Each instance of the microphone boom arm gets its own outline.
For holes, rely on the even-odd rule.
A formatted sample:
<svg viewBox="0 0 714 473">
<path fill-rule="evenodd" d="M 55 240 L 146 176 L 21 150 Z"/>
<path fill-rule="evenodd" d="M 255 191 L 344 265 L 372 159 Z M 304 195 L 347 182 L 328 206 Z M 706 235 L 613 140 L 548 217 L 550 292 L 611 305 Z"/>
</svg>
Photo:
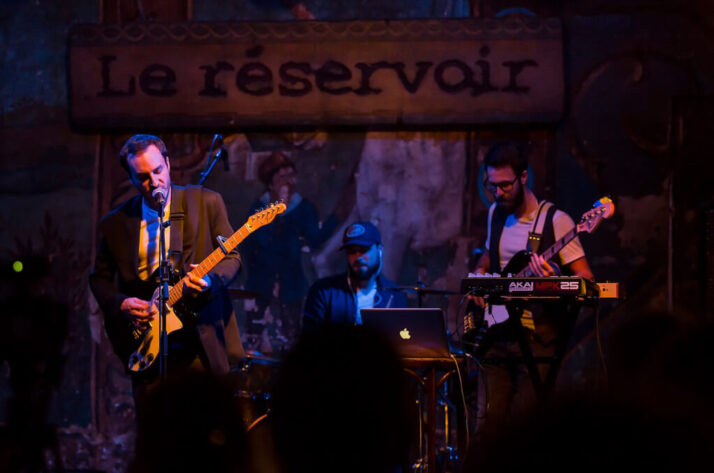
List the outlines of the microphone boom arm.
<svg viewBox="0 0 714 473">
<path fill-rule="evenodd" d="M 216 134 L 213 139 L 208 154 L 209 158 L 204 169 L 200 174 L 201 177 L 198 184 L 202 186 L 216 164 L 220 159 L 224 159 L 227 164 L 227 151 L 223 144 L 223 136 Z M 219 151 L 213 154 L 214 144 L 218 141 L 220 145 Z"/>
</svg>

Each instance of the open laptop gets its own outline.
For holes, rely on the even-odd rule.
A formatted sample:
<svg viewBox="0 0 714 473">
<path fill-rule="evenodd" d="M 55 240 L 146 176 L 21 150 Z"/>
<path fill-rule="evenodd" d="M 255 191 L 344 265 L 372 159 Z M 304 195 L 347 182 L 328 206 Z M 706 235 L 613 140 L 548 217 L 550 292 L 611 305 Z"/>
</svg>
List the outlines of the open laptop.
<svg viewBox="0 0 714 473">
<path fill-rule="evenodd" d="M 382 334 L 391 342 L 400 356 L 404 358 L 449 358 L 450 354 L 443 313 L 442 309 L 430 308 L 383 308 L 381 309 L 362 309 L 361 314 L 363 325 Z"/>
</svg>

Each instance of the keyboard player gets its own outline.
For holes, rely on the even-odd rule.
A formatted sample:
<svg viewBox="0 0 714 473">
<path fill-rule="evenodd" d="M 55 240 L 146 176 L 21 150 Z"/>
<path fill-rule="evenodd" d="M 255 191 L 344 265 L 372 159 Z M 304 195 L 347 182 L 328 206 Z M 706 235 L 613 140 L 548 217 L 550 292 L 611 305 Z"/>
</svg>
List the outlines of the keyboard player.
<svg viewBox="0 0 714 473">
<path fill-rule="evenodd" d="M 478 351 L 484 363 L 479 382 L 477 438 L 501 426 L 512 417 L 522 413 L 536 403 L 536 393 L 532 377 L 523 361 L 523 353 L 518 342 L 521 332 L 535 358 L 551 358 L 560 347 L 564 347 L 573 325 L 575 316 L 560 303 L 533 303 L 526 306 L 525 319 L 534 322 L 526 324 L 516 323 L 514 316 L 489 328 Z M 524 249 L 540 251 L 550 246 L 574 227 L 573 219 L 549 203 L 540 201 L 526 185 L 528 178 L 528 159 L 522 148 L 515 143 L 503 143 L 492 146 L 485 158 L 485 188 L 496 199 L 489 210 L 486 248 L 473 269 L 476 273 L 500 273 L 515 254 Z M 539 277 L 573 275 L 592 280 L 593 275 L 580 242 L 577 238 L 563 248 L 556 258 L 558 262 L 549 262 L 534 253 L 527 263 L 532 273 Z M 538 370 L 541 377 L 545 377 L 549 366 L 540 363 Z M 476 297 L 474 301 L 483 308 L 484 300 Z"/>
</svg>

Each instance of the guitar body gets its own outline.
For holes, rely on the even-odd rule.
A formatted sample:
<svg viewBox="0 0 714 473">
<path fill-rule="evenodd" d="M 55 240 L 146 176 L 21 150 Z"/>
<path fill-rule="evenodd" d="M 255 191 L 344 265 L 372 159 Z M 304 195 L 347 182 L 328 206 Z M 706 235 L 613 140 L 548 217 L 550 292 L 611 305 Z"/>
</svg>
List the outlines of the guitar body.
<svg viewBox="0 0 714 473">
<path fill-rule="evenodd" d="M 504 275 L 513 274 L 513 275 L 521 273 L 526 270 L 530 261 L 531 256 L 531 252 L 525 250 L 521 250 L 512 257 L 500 273 Z"/>
<path fill-rule="evenodd" d="M 124 288 L 127 292 L 140 299 L 149 301 L 151 305 L 156 306 L 156 318 L 151 322 L 146 330 L 137 329 L 126 318 L 121 318 L 112 322 L 105 321 L 107 332 L 117 354 L 131 371 L 138 372 L 148 368 L 157 357 L 159 352 L 159 318 L 158 301 L 159 289 L 154 282 L 158 280 L 158 271 L 156 271 L 148 281 L 141 281 L 130 288 Z M 186 325 L 195 325 L 201 308 L 201 299 L 194 300 L 190 298 L 178 301 L 175 305 L 167 307 L 167 325 L 168 333 L 172 333 Z M 184 275 L 178 271 L 172 271 L 170 281 L 176 284 Z"/>
<path fill-rule="evenodd" d="M 156 288 L 150 301 L 151 305 L 157 307 L 157 317 L 150 323 L 148 328 L 142 331 L 135 328 L 133 333 L 136 347 L 128 357 L 128 367 L 130 371 L 137 372 L 142 371 L 149 367 L 158 356 L 160 348 L 160 326 L 158 305 L 159 307 L 159 296 L 160 288 Z M 180 318 L 176 314 L 173 307 L 167 305 L 166 310 L 166 327 L 168 335 L 169 334 L 184 327 Z"/>
<path fill-rule="evenodd" d="M 475 343 L 479 335 L 479 331 L 484 331 L 494 325 L 505 322 L 508 318 L 509 314 L 505 305 L 487 304 L 485 308 L 480 307 L 474 303 L 470 303 L 467 307 L 467 311 L 464 321 L 464 335 L 470 343 Z M 502 275 L 517 274 L 526 271 L 532 253 L 526 250 L 521 250 L 512 257 L 502 271 Z"/>
</svg>

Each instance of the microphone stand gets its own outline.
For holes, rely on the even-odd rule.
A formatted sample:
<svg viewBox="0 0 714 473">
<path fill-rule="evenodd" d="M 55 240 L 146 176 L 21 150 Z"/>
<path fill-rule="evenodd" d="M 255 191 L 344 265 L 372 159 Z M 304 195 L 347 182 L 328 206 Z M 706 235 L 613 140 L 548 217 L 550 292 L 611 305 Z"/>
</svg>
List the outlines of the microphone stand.
<svg viewBox="0 0 714 473">
<path fill-rule="evenodd" d="M 208 176 L 216 164 L 220 159 L 224 159 L 227 168 L 227 152 L 225 148 L 222 144 L 222 139 L 219 135 L 215 135 L 211 144 L 209 151 L 209 157 L 212 155 L 214 146 L 216 140 L 220 138 L 221 146 L 217 153 L 213 156 L 211 160 L 207 162 L 207 166 L 200 174 L 201 177 L 198 185 L 203 185 Z"/>
<path fill-rule="evenodd" d="M 159 297 L 159 304 L 160 312 L 159 323 L 160 345 L 160 360 L 159 367 L 160 377 L 162 381 L 166 381 L 168 374 L 168 335 L 166 325 L 166 317 L 167 305 L 169 298 L 169 278 L 170 272 L 169 261 L 166 253 L 165 232 L 165 228 L 170 225 L 170 221 L 164 221 L 164 216 L 165 198 L 159 209 L 160 226 L 159 255 L 160 260 L 159 267 L 159 280 L 160 284 Z"/>
</svg>

